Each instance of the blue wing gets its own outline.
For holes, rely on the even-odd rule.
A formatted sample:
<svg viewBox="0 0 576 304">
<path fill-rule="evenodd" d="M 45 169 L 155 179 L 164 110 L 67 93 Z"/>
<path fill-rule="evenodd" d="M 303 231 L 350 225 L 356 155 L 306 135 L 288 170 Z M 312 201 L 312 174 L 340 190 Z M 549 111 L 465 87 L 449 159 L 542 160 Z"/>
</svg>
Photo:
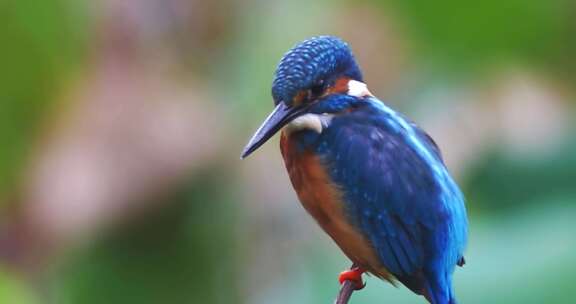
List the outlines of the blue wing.
<svg viewBox="0 0 576 304">
<path fill-rule="evenodd" d="M 318 151 L 323 155 L 332 177 L 344 192 L 347 213 L 352 221 L 371 242 L 385 267 L 408 287 L 421 294 L 426 275 L 440 275 L 446 282 L 441 283 L 450 285 L 450 275 L 461 257 L 466 237 L 466 218 L 462 195 L 446 170 L 437 147 L 428 135 L 399 114 L 374 101 L 363 109 L 356 110 L 354 114 L 334 118 L 330 127 L 323 135 L 323 141 L 332 148 Z"/>
</svg>

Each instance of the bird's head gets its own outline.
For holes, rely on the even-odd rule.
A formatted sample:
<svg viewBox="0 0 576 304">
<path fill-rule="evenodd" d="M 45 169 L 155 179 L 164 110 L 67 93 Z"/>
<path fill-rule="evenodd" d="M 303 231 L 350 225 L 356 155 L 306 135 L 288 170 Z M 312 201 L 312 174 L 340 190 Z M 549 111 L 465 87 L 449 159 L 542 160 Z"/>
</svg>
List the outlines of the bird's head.
<svg viewBox="0 0 576 304">
<path fill-rule="evenodd" d="M 365 86 L 362 82 L 362 75 L 348 44 L 339 38 L 331 36 L 318 36 L 301 42 L 287 52 L 280 61 L 276 70 L 272 86 L 272 95 L 274 100 L 275 108 L 249 141 L 242 154 L 243 159 L 258 148 L 283 127 L 299 118 L 312 114 L 316 115 L 344 110 L 344 103 L 335 100 L 338 104 L 331 105 L 325 104 L 319 107 L 320 102 L 324 103 L 335 95 L 347 95 L 358 98 L 369 94 Z M 313 116 L 308 116 L 308 120 L 302 123 L 314 124 L 318 123 Z"/>
</svg>

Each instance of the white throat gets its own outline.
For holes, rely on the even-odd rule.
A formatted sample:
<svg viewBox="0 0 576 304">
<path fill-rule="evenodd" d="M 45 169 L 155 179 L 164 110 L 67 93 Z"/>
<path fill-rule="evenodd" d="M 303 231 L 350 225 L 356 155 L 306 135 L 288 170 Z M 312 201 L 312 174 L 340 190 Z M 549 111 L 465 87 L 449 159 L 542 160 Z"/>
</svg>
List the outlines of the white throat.
<svg viewBox="0 0 576 304">
<path fill-rule="evenodd" d="M 298 117 L 291 121 L 284 129 L 288 134 L 298 131 L 305 130 L 312 130 L 319 134 L 321 134 L 324 128 L 328 127 L 333 115 L 325 114 L 315 114 L 309 113 Z"/>
</svg>

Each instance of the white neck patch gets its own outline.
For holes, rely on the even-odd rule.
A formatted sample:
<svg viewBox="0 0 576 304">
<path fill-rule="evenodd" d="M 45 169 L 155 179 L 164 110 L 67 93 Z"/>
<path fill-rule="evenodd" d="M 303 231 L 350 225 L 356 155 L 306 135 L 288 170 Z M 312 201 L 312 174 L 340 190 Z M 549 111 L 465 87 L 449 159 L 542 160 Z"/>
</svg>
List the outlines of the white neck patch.
<svg viewBox="0 0 576 304">
<path fill-rule="evenodd" d="M 330 123 L 332 116 L 328 114 L 315 114 L 309 113 L 304 115 L 303 115 L 296 118 L 286 125 L 285 130 L 288 134 L 298 131 L 303 130 L 312 130 L 319 134 L 321 134 L 324 128 L 328 126 Z"/>
<path fill-rule="evenodd" d="M 358 97 L 372 96 L 372 95 L 368 89 L 366 84 L 362 82 L 354 80 L 350 80 L 348 83 L 348 90 L 347 94 L 351 96 Z"/>
</svg>

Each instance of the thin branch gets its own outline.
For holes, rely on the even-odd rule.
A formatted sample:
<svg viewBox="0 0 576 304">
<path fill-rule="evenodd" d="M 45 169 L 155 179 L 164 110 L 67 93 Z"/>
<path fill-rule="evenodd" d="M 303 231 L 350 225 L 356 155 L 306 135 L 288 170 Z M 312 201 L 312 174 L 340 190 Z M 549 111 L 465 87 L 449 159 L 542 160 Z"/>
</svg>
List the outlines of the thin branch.
<svg viewBox="0 0 576 304">
<path fill-rule="evenodd" d="M 355 289 L 354 283 L 352 281 L 346 280 L 341 286 L 337 299 L 335 300 L 335 304 L 346 304 L 350 301 L 351 296 Z"/>
</svg>

